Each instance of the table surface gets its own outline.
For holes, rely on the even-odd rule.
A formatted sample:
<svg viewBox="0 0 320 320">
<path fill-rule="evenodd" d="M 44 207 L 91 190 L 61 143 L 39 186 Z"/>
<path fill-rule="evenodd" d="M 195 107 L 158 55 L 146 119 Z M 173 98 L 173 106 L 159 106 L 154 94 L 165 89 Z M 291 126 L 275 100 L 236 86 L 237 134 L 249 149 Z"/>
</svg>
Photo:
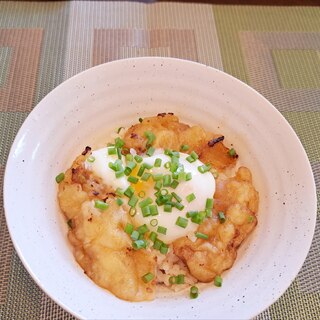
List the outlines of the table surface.
<svg viewBox="0 0 320 320">
<path fill-rule="evenodd" d="M 206 3 L 195 3 L 155 2 L 151 3 L 110 1 L 78 1 L 74 2 L 0 2 L 0 185 L 1 191 L 7 156 L 16 133 L 34 106 L 49 92 L 66 79 L 92 66 L 113 60 L 139 56 L 171 56 L 196 61 L 223 70 L 247 83 L 267 98 L 289 122 L 300 138 L 310 160 L 316 181 L 318 201 L 320 186 L 320 7 L 304 7 L 215 5 Z M 26 271 L 14 250 L 6 225 L 1 194 L 0 203 L 0 319 L 74 319 L 38 288 Z M 311 249 L 301 270 L 292 284 L 280 299 L 255 319 L 320 319 L 320 236 L 318 207 L 316 230 Z"/>
</svg>

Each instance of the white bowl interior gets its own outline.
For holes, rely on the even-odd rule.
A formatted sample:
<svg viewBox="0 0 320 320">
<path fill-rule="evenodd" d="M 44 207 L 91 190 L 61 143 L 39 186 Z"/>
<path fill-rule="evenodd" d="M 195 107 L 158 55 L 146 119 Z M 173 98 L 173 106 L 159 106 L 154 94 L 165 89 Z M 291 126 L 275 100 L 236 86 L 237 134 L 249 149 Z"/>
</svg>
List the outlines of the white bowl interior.
<svg viewBox="0 0 320 320">
<path fill-rule="evenodd" d="M 266 308 L 284 292 L 299 271 L 310 247 L 315 225 L 316 207 L 315 187 L 310 165 L 300 142 L 292 129 L 276 109 L 258 93 L 239 81 L 217 70 L 191 62 L 167 58 L 140 58 L 117 61 L 92 68 L 70 79 L 58 87 L 42 100 L 27 119 L 18 134 L 10 152 L 5 175 L 5 210 L 10 233 L 19 256 L 34 279 L 47 294 L 66 309 L 79 318 L 111 319 L 132 318 L 143 319 L 152 318 L 156 314 L 158 318 L 232 319 L 253 317 Z M 227 144 L 233 144 L 240 156 L 241 162 L 252 170 L 255 184 L 260 194 L 259 225 L 245 242 L 232 269 L 223 274 L 224 283 L 222 288 L 211 287 L 203 289 L 198 299 L 190 300 L 186 294 L 151 302 L 133 303 L 122 301 L 95 285 L 83 272 L 74 260 L 66 238 L 67 229 L 56 201 L 57 187 L 54 180 L 56 175 L 70 166 L 74 158 L 88 145 L 96 147 L 106 142 L 111 133 L 121 126 L 127 127 L 142 117 L 154 115 L 161 112 L 174 112 L 183 122 L 202 125 L 205 129 L 225 135 Z"/>
</svg>

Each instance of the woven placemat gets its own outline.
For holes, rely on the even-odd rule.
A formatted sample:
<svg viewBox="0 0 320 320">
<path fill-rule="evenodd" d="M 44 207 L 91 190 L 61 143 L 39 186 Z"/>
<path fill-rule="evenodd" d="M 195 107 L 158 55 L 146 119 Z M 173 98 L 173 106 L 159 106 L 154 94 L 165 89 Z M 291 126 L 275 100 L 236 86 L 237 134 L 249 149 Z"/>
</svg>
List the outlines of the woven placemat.
<svg viewBox="0 0 320 320">
<path fill-rule="evenodd" d="M 220 69 L 244 81 L 261 93 L 274 104 L 290 123 L 303 143 L 312 166 L 316 182 L 318 198 L 320 190 L 320 76 L 320 7 L 215 6 L 208 4 L 166 2 L 147 4 L 136 2 L 109 1 L 39 2 L 2 2 L 0 4 L 0 186 L 2 191 L 5 165 L 12 142 L 19 128 L 34 106 L 49 92 L 64 80 L 94 65 L 122 58 L 141 56 L 171 56 L 200 62 Z M 6 225 L 3 208 L 3 196 L 0 201 L 0 319 L 74 319 L 41 291 L 25 270 L 13 248 Z M 259 319 L 320 319 L 320 238 L 318 209 L 317 227 L 311 249 L 302 269 L 293 283 L 280 299 L 256 318 Z"/>
</svg>

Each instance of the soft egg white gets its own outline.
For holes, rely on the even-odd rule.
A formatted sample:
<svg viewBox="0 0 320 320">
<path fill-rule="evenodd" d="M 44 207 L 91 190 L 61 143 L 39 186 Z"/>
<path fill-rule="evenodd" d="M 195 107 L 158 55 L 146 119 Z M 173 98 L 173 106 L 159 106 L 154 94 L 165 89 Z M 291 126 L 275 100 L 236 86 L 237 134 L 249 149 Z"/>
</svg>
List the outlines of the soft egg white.
<svg viewBox="0 0 320 320">
<path fill-rule="evenodd" d="M 92 162 L 86 161 L 85 164 L 86 169 L 90 170 L 97 176 L 101 178 L 105 184 L 117 189 L 118 188 L 125 189 L 131 184 L 127 181 L 127 177 L 116 178 L 115 173 L 109 166 L 110 162 L 114 163 L 118 159 L 118 155 L 108 155 L 108 147 L 103 148 L 93 151 L 90 158 L 95 160 Z M 124 164 L 125 158 L 123 155 L 121 159 Z"/>
<path fill-rule="evenodd" d="M 206 200 L 213 197 L 215 190 L 215 180 L 213 176 L 210 172 L 202 173 L 199 172 L 198 167 L 204 164 L 198 160 L 190 164 L 186 159 L 189 154 L 180 153 L 179 163 L 183 165 L 185 172 L 191 172 L 192 176 L 192 180 L 180 182 L 176 189 L 166 188 L 171 192 L 173 191 L 182 198 L 182 203 L 185 208 L 181 211 L 173 207 L 171 213 L 165 212 L 162 205 L 158 207 L 158 215 L 156 216 L 143 217 L 139 206 L 137 206 L 137 212 L 134 218 L 137 224 L 146 224 L 150 230 L 157 231 L 158 225 L 167 228 L 166 235 L 158 234 L 158 238 L 166 243 L 170 243 L 179 238 L 195 232 L 199 225 L 194 223 L 189 218 L 186 229 L 176 225 L 176 221 L 179 216 L 186 218 L 186 213 L 189 211 L 201 211 L 205 209 Z M 166 174 L 170 173 L 169 169 L 164 168 L 164 164 L 170 160 L 170 157 L 162 153 L 162 150 L 157 150 L 156 154 L 150 157 L 144 157 L 143 162 L 152 165 L 158 157 L 162 160 L 162 164 L 160 168 L 154 167 L 149 171 L 155 174 Z M 150 197 L 155 201 L 156 197 L 154 195 L 155 191 L 152 184 L 151 188 L 143 191 L 147 192 L 145 197 Z M 195 195 L 195 199 L 189 203 L 185 198 L 192 193 Z M 153 219 L 157 219 L 159 224 L 155 227 L 152 227 L 149 222 Z"/>
<path fill-rule="evenodd" d="M 136 206 L 136 212 L 134 219 L 136 225 L 141 225 L 146 224 L 150 231 L 156 231 L 159 226 L 167 228 L 166 235 L 158 233 L 158 238 L 168 244 L 181 237 L 192 234 L 197 230 L 198 226 L 189 219 L 186 229 L 175 224 L 179 216 L 186 218 L 187 211 L 201 211 L 205 210 L 206 199 L 213 197 L 215 190 L 215 180 L 213 176 L 210 172 L 200 173 L 198 167 L 204 164 L 199 159 L 190 164 L 186 159 L 189 155 L 184 153 L 180 153 L 179 163 L 184 166 L 184 172 L 191 172 L 192 176 L 192 180 L 180 182 L 176 189 L 169 187 L 165 187 L 170 193 L 175 192 L 182 199 L 181 203 L 185 206 L 181 211 L 172 206 L 172 212 L 165 212 L 163 206 L 158 206 L 158 215 L 155 216 L 143 217 L 139 203 Z M 117 155 L 108 155 L 108 148 L 102 148 L 92 152 L 93 162 L 86 161 L 85 165 L 87 169 L 91 170 L 95 175 L 100 177 L 104 183 L 111 186 L 115 189 L 120 188 L 124 190 L 128 188 L 130 184 L 127 180 L 127 175 L 116 179 L 115 172 L 108 166 L 109 162 L 114 162 L 118 159 Z M 147 171 L 153 174 L 171 174 L 170 170 L 164 167 L 165 163 L 170 162 L 171 158 L 163 153 L 163 149 L 157 149 L 153 156 L 143 156 L 143 162 L 153 166 L 156 159 L 161 159 L 161 167 L 154 167 Z M 149 196 L 152 200 L 154 205 L 156 199 L 154 186 L 154 182 L 151 178 L 146 182 L 140 180 L 137 184 L 131 184 L 137 196 L 143 190 L 144 197 L 139 200 L 141 201 Z M 195 199 L 189 203 L 187 200 L 187 196 L 193 193 L 195 195 Z M 157 226 L 151 226 L 150 221 L 157 218 Z M 123 167 L 126 167 L 126 158 L 122 156 Z M 139 165 L 131 174 L 136 176 Z M 125 202 L 129 199 L 124 197 Z"/>
</svg>

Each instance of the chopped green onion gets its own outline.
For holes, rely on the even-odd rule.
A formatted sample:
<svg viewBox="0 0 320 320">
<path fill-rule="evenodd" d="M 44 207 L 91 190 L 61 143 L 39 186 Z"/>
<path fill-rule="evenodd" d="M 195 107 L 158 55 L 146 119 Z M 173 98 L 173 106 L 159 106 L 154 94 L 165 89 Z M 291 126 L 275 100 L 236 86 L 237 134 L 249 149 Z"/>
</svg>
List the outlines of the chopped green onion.
<svg viewBox="0 0 320 320">
<path fill-rule="evenodd" d="M 115 140 L 115 147 L 117 148 L 121 148 L 123 147 L 125 143 L 121 138 L 117 137 Z"/>
<path fill-rule="evenodd" d="M 197 224 L 201 224 L 204 220 L 206 217 L 206 213 L 205 211 L 201 211 L 196 214 L 197 215 L 191 216 L 191 221 Z"/>
<path fill-rule="evenodd" d="M 151 174 L 152 173 L 148 173 L 147 172 L 143 173 L 143 175 L 141 177 L 142 182 L 143 181 L 146 181 L 150 178 Z"/>
<path fill-rule="evenodd" d="M 176 188 L 179 184 L 180 183 L 176 180 L 173 180 L 170 186 L 171 188 L 176 189 Z"/>
<path fill-rule="evenodd" d="M 100 209 L 100 210 L 104 210 L 108 209 L 109 206 L 110 205 L 105 202 L 101 200 L 95 200 L 95 202 L 94 207 Z"/>
<path fill-rule="evenodd" d="M 171 193 L 174 198 L 179 202 L 183 201 L 182 200 L 182 198 L 178 196 L 175 192 L 173 192 Z"/>
<path fill-rule="evenodd" d="M 184 172 L 179 172 L 178 176 L 178 180 L 179 182 L 184 181 L 185 181 L 186 177 L 186 173 Z"/>
<path fill-rule="evenodd" d="M 200 232 L 196 232 L 195 235 L 197 238 L 203 239 L 207 240 L 208 239 L 208 235 L 205 234 Z"/>
<path fill-rule="evenodd" d="M 142 278 L 142 280 L 146 283 L 147 283 L 153 280 L 154 279 L 154 275 L 153 274 L 149 272 L 150 273 L 145 274 Z"/>
<path fill-rule="evenodd" d="M 147 139 L 147 142 L 146 147 L 148 148 L 152 145 L 156 138 L 153 132 L 149 131 L 145 131 L 144 134 Z"/>
<path fill-rule="evenodd" d="M 151 207 L 148 206 L 141 208 L 141 210 L 143 217 L 147 217 L 151 215 L 150 208 Z"/>
<path fill-rule="evenodd" d="M 198 154 L 194 151 L 193 150 L 190 154 L 191 157 L 196 160 L 199 158 Z"/>
<path fill-rule="evenodd" d="M 120 206 L 123 204 L 123 200 L 119 198 L 117 198 L 116 201 L 119 207 Z"/>
<path fill-rule="evenodd" d="M 120 197 L 123 196 L 124 192 L 121 188 L 118 187 L 115 192 L 116 195 Z"/>
<path fill-rule="evenodd" d="M 154 167 L 161 167 L 162 160 L 160 158 L 156 158 L 154 163 Z"/>
<path fill-rule="evenodd" d="M 118 170 L 120 171 L 116 171 L 115 174 L 116 178 L 120 178 L 124 176 L 124 170 Z"/>
<path fill-rule="evenodd" d="M 233 157 L 233 158 L 237 157 L 237 154 L 234 148 L 231 148 L 228 152 L 229 156 Z"/>
<path fill-rule="evenodd" d="M 177 219 L 175 224 L 183 228 L 186 228 L 188 224 L 188 220 L 187 219 L 180 216 L 177 218 Z"/>
<path fill-rule="evenodd" d="M 179 202 L 173 202 L 173 206 L 179 210 L 180 211 L 182 211 L 184 209 L 184 205 L 183 205 Z"/>
<path fill-rule="evenodd" d="M 165 163 L 164 166 L 166 169 L 169 169 L 171 165 L 171 163 L 169 161 Z"/>
<path fill-rule="evenodd" d="M 189 146 L 187 145 L 181 145 L 180 150 L 181 151 L 185 151 L 189 150 Z"/>
<path fill-rule="evenodd" d="M 185 282 L 185 276 L 184 274 L 180 274 L 176 276 L 176 284 L 184 284 Z"/>
<path fill-rule="evenodd" d="M 186 217 L 189 218 L 195 217 L 195 216 L 199 214 L 199 211 L 189 211 L 186 213 Z"/>
<path fill-rule="evenodd" d="M 161 195 L 164 196 L 168 194 L 169 193 L 167 189 L 161 189 L 160 192 Z"/>
<path fill-rule="evenodd" d="M 163 179 L 163 174 L 159 173 L 161 174 L 153 174 L 152 177 L 154 181 L 158 181 Z"/>
<path fill-rule="evenodd" d="M 127 179 L 127 181 L 131 183 L 135 184 L 140 180 L 138 178 L 133 176 L 129 176 Z"/>
<path fill-rule="evenodd" d="M 118 159 L 121 160 L 122 155 L 121 152 L 121 148 L 116 148 L 117 154 Z"/>
<path fill-rule="evenodd" d="M 172 155 L 172 151 L 169 149 L 165 149 L 164 152 L 165 155 L 171 156 Z"/>
<path fill-rule="evenodd" d="M 222 286 L 222 280 L 221 276 L 217 275 L 214 280 L 214 282 L 215 286 L 220 287 Z"/>
<path fill-rule="evenodd" d="M 214 202 L 213 198 L 207 198 L 205 208 L 208 209 L 212 209 L 213 207 Z"/>
<path fill-rule="evenodd" d="M 171 175 L 164 175 L 163 178 L 163 186 L 166 187 L 170 186 L 171 182 Z"/>
<path fill-rule="evenodd" d="M 143 166 L 147 169 L 152 169 L 153 167 L 153 165 L 147 163 L 143 163 Z"/>
<path fill-rule="evenodd" d="M 141 163 L 143 160 L 143 158 L 141 156 L 137 155 L 136 156 L 135 154 L 134 159 L 137 163 Z"/>
<path fill-rule="evenodd" d="M 158 220 L 157 219 L 153 219 L 150 221 L 150 225 L 153 227 L 156 227 L 158 224 Z"/>
<path fill-rule="evenodd" d="M 198 166 L 198 171 L 201 173 L 205 173 L 209 171 L 210 171 L 211 165 L 209 164 L 205 165 Z"/>
<path fill-rule="evenodd" d="M 150 212 L 150 213 L 153 217 L 154 216 L 158 215 L 158 209 L 156 205 L 151 205 L 149 206 Z"/>
<path fill-rule="evenodd" d="M 131 162 L 129 161 L 133 161 L 133 155 L 129 153 L 129 154 L 126 155 L 126 161 Z"/>
<path fill-rule="evenodd" d="M 159 190 L 162 188 L 162 181 L 157 181 L 154 186 L 154 189 Z"/>
<path fill-rule="evenodd" d="M 190 298 L 192 299 L 196 299 L 198 297 L 199 293 L 199 291 L 197 287 L 196 286 L 192 286 L 190 289 Z"/>
<path fill-rule="evenodd" d="M 136 163 L 133 161 L 128 161 L 127 166 L 125 168 L 124 173 L 128 176 L 136 166 Z"/>
<path fill-rule="evenodd" d="M 124 230 L 127 234 L 131 235 L 134 230 L 134 228 L 132 224 L 128 223 L 127 223 L 124 229 Z"/>
<path fill-rule="evenodd" d="M 192 163 L 196 161 L 194 158 L 189 155 L 189 156 L 186 157 L 186 160 L 190 163 Z"/>
<path fill-rule="evenodd" d="M 188 172 L 185 177 L 185 180 L 188 181 L 192 179 L 192 173 L 190 172 Z"/>
<path fill-rule="evenodd" d="M 108 147 L 108 155 L 114 155 L 118 152 L 117 151 L 115 147 Z"/>
<path fill-rule="evenodd" d="M 139 207 L 142 208 L 147 206 L 151 204 L 153 201 L 150 197 L 149 197 L 145 199 L 139 203 Z"/>
<path fill-rule="evenodd" d="M 188 157 L 187 156 L 186 160 L 191 163 L 196 161 L 199 157 L 195 151 L 192 151 Z"/>
<path fill-rule="evenodd" d="M 136 239 L 133 243 L 133 248 L 136 250 L 143 249 L 141 248 L 146 248 L 147 244 L 145 240 L 139 239 L 137 241 Z"/>
<path fill-rule="evenodd" d="M 219 213 L 218 211 L 218 218 L 221 223 L 224 223 L 226 220 L 224 212 L 220 211 Z"/>
<path fill-rule="evenodd" d="M 130 199 L 128 203 L 129 206 L 131 207 L 135 207 L 139 199 L 138 197 L 133 194 Z"/>
<path fill-rule="evenodd" d="M 138 240 L 140 235 L 140 233 L 136 230 L 135 230 L 131 232 L 131 239 L 134 240 Z"/>
<path fill-rule="evenodd" d="M 154 249 L 159 250 L 160 250 L 161 246 L 163 243 L 161 240 L 157 239 L 154 241 L 153 247 Z"/>
<path fill-rule="evenodd" d="M 145 190 L 144 192 L 143 190 L 139 192 L 138 195 L 141 199 L 142 198 L 146 195 Z"/>
<path fill-rule="evenodd" d="M 166 235 L 167 231 L 167 228 L 166 228 L 162 226 L 158 226 L 157 231 L 158 233 Z"/>
<path fill-rule="evenodd" d="M 169 279 L 169 283 L 172 284 L 176 284 L 176 276 L 170 276 Z"/>
<path fill-rule="evenodd" d="M 165 243 L 162 243 L 159 250 L 160 250 L 160 253 L 165 254 L 167 254 L 169 248 L 168 247 Z"/>
<path fill-rule="evenodd" d="M 206 217 L 211 218 L 212 216 L 212 209 L 205 209 L 206 215 Z"/>
<path fill-rule="evenodd" d="M 251 215 L 249 216 L 248 217 L 248 222 L 251 223 L 254 221 L 254 217 L 255 216 Z"/>
<path fill-rule="evenodd" d="M 62 172 L 56 176 L 55 179 L 57 183 L 59 183 L 63 181 L 65 177 L 65 174 Z"/>
<path fill-rule="evenodd" d="M 132 198 L 131 197 L 134 193 L 134 189 L 130 186 L 124 191 L 124 196 L 125 194 L 128 198 Z"/>
<path fill-rule="evenodd" d="M 151 157 L 154 153 L 155 152 L 155 148 L 153 147 L 149 147 L 146 153 L 147 155 Z"/>
<path fill-rule="evenodd" d="M 139 169 L 137 174 L 140 178 L 143 174 L 145 172 L 143 171 L 147 168 L 143 165 L 145 164 L 142 164 Z"/>
<path fill-rule="evenodd" d="M 130 216 L 133 216 L 131 217 L 135 216 L 136 212 L 136 209 L 133 207 L 131 207 L 129 211 Z"/>
<path fill-rule="evenodd" d="M 172 205 L 170 204 L 164 204 L 164 212 L 172 212 Z"/>
<path fill-rule="evenodd" d="M 138 231 L 140 235 L 143 234 L 144 234 L 149 231 L 149 230 L 146 224 L 144 224 L 142 225 L 137 228 L 137 232 Z"/>
<path fill-rule="evenodd" d="M 153 242 L 155 242 L 157 238 L 158 235 L 153 231 L 151 231 L 149 235 L 149 239 Z M 155 218 L 154 220 L 156 220 Z"/>
<path fill-rule="evenodd" d="M 189 203 L 196 199 L 196 195 L 195 197 L 194 193 L 190 193 L 192 194 L 187 195 L 186 199 L 188 203 Z"/>
<path fill-rule="evenodd" d="M 95 161 L 95 157 L 91 155 L 86 159 L 88 161 L 86 162 L 93 163 Z"/>
</svg>

